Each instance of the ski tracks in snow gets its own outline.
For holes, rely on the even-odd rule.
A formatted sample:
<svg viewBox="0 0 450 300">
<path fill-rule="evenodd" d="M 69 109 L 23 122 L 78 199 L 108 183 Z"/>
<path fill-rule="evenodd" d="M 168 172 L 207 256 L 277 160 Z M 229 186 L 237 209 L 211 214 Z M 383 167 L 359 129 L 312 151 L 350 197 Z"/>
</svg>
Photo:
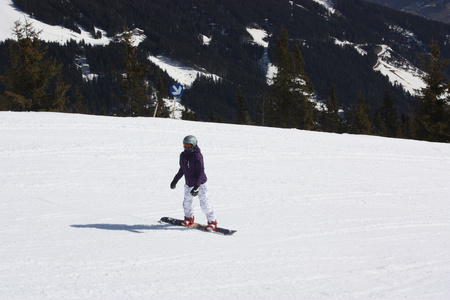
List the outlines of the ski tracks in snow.
<svg viewBox="0 0 450 300">
<path fill-rule="evenodd" d="M 450 264 L 450 211 L 449 206 L 450 150 L 448 144 L 441 144 L 363 136 L 329 134 L 297 130 L 216 124 L 152 118 L 116 118 L 49 113 L 20 113 L 0 112 L 0 279 L 0 299 L 172 299 L 181 298 L 254 299 L 441 299 L 449 296 Z M 196 135 L 204 155 L 211 203 L 215 208 L 220 226 L 239 230 L 232 237 L 226 237 L 157 223 L 162 216 L 182 217 L 182 183 L 173 191 L 168 186 L 177 171 L 182 138 L 190 133 Z M 196 220 L 202 222 L 206 219 L 195 201 Z"/>
</svg>

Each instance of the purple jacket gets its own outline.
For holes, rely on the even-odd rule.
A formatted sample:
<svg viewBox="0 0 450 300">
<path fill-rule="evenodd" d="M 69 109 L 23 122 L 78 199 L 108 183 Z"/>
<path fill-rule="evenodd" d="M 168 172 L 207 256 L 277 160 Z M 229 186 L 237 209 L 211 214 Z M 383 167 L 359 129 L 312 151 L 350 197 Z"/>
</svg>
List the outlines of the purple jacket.
<svg viewBox="0 0 450 300">
<path fill-rule="evenodd" d="M 180 161 L 179 159 L 180 168 L 178 172 L 174 177 L 174 181 L 178 182 L 184 174 L 186 183 L 190 187 L 195 186 L 199 186 L 207 181 L 207 177 L 204 170 L 204 166 L 203 157 L 200 149 L 197 145 L 192 151 L 188 150 L 183 151 L 180 155 Z"/>
</svg>

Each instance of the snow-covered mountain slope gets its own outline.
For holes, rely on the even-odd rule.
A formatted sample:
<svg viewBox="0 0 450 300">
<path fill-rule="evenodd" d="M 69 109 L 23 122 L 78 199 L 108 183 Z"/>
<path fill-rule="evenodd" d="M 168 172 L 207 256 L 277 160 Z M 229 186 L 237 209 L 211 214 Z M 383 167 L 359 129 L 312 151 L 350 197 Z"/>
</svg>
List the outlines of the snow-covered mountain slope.
<svg viewBox="0 0 450 300">
<path fill-rule="evenodd" d="M 7 299 L 364 299 L 446 299 L 450 294 L 450 207 L 447 202 L 450 197 L 450 145 L 370 136 L 342 135 L 295 130 L 205 123 L 153 118 L 117 118 L 69 114 L 0 112 L 0 299 Z M 228 237 L 162 224 L 157 221 L 163 216 L 182 217 L 183 184 L 171 191 L 169 184 L 178 169 L 178 156 L 182 149 L 182 138 L 189 134 L 197 135 L 204 155 L 211 202 L 214 206 L 220 226 L 239 230 L 235 235 Z M 195 219 L 203 223 L 205 218 L 196 201 Z"/>
<path fill-rule="evenodd" d="M 320 4 L 326 8 L 330 13 L 335 13 L 334 5 L 332 0 L 312 0 Z"/>
<path fill-rule="evenodd" d="M 422 78 L 425 73 L 407 60 L 399 55 L 387 45 L 379 45 L 380 51 L 378 51 L 378 60 L 373 69 L 387 77 L 392 85 L 401 85 L 403 89 L 412 95 L 416 95 L 420 89 L 424 88 L 426 85 Z M 357 52 L 362 55 L 367 55 L 367 52 L 363 48 L 365 45 L 354 44 L 346 41 L 341 41 L 335 38 L 335 43 L 343 47 L 347 45 L 354 47 Z"/>
<path fill-rule="evenodd" d="M 83 40 L 88 44 L 99 45 L 106 45 L 110 43 L 111 39 L 106 37 L 106 33 L 104 31 L 101 39 L 94 39 L 89 32 L 85 31 L 81 28 L 81 34 L 60 26 L 52 26 L 31 18 L 29 15 L 21 11 L 13 4 L 11 0 L 0 0 L 1 15 L 0 22 L 0 40 L 5 40 L 8 38 L 15 39 L 11 31 L 14 26 L 14 22 L 19 21 L 23 24 L 26 19 L 31 22 L 34 28 L 38 30 L 42 30 L 40 37 L 46 41 L 58 42 L 63 44 L 72 39 L 79 42 Z M 172 61 L 167 58 L 160 56 L 157 57 L 149 56 L 149 60 L 168 73 L 174 80 L 179 82 L 188 88 L 192 83 L 196 79 L 197 75 L 210 76 L 217 80 L 221 78 L 216 75 L 210 74 L 203 70 L 198 70 L 187 67 L 177 62 Z M 134 40 L 136 47 L 145 37 L 145 35 L 139 34 L 132 32 L 134 36 Z M 88 72 L 82 74 L 88 79 L 94 76 Z M 85 65 L 82 61 L 80 64 Z"/>
<path fill-rule="evenodd" d="M 1 15 L 3 16 L 0 20 L 0 32 L 1 40 L 8 38 L 13 38 L 12 33 L 12 29 L 14 22 L 18 20 L 24 22 L 25 18 L 29 18 L 35 28 L 42 31 L 41 38 L 47 41 L 55 41 L 63 44 L 71 39 L 78 41 L 85 40 L 86 43 L 97 45 L 105 45 L 111 42 L 104 32 L 101 39 L 95 39 L 86 31 L 81 28 L 82 33 L 80 34 L 59 26 L 51 26 L 33 19 L 16 8 L 11 0 L 0 0 Z M 384 49 L 379 55 L 379 60 L 374 70 L 379 71 L 388 78 L 393 85 L 402 85 L 404 89 L 414 95 L 418 89 L 422 88 L 424 84 L 420 77 L 421 71 L 409 62 L 403 59 L 402 61 L 391 59 L 398 56 L 392 49 L 384 45 L 379 45 Z M 175 81 L 183 84 L 186 88 L 190 87 L 197 77 L 199 75 L 211 77 L 218 81 L 220 77 L 205 70 L 198 68 L 188 67 L 179 62 L 175 61 L 163 56 L 153 56 L 149 55 L 149 60 L 160 68 L 168 73 Z M 273 77 L 277 70 L 270 61 L 267 52 L 268 43 L 262 39 L 268 34 L 264 30 L 252 28 L 247 28 L 255 43 L 264 47 L 265 51 L 260 63 L 261 67 L 265 69 L 268 83 L 270 84 Z M 328 0 L 314 0 L 328 9 L 329 13 L 334 13 L 333 3 Z M 84 78 L 90 78 L 95 77 L 95 74 L 86 73 Z M 142 42 L 142 36 L 136 35 L 136 43 Z M 347 43 L 339 41 L 335 40 L 340 44 Z M 204 43 L 209 44 L 210 40 Z"/>
<path fill-rule="evenodd" d="M 426 87 L 426 84 L 423 80 L 424 72 L 405 59 L 400 56 L 389 47 L 386 45 L 381 45 L 381 50 L 378 54 L 378 61 L 374 68 L 374 70 L 378 71 L 389 78 L 389 81 L 394 85 L 401 85 L 405 91 L 409 92 L 412 95 L 416 95 L 421 89 Z"/>
<path fill-rule="evenodd" d="M 11 0 L 0 0 L 0 8 L 1 12 L 0 25 L 0 40 L 15 39 L 12 30 L 16 21 L 20 21 L 23 25 L 26 19 L 33 24 L 33 27 L 38 30 L 42 30 L 40 37 L 42 40 L 56 42 L 63 44 L 71 40 L 74 40 L 80 42 L 83 40 L 88 44 L 97 45 L 105 45 L 109 43 L 110 39 L 106 37 L 106 33 L 99 29 L 96 30 L 102 31 L 102 38 L 98 39 L 93 38 L 90 33 L 81 28 L 81 34 L 60 26 L 52 26 L 31 18 L 31 17 L 18 9 Z"/>
<path fill-rule="evenodd" d="M 190 67 L 187 67 L 180 63 L 169 59 L 163 56 L 149 56 L 148 59 L 157 66 L 164 71 L 171 77 L 181 84 L 186 88 L 190 87 L 198 76 L 211 77 L 215 82 L 221 79 L 219 76 L 209 73 L 205 70 L 201 70 Z"/>
<path fill-rule="evenodd" d="M 424 72 L 402 57 L 392 49 L 386 45 L 379 45 L 378 58 L 377 62 L 373 68 L 387 77 L 392 85 L 401 85 L 403 89 L 412 95 L 416 95 L 420 89 L 424 88 L 426 85 L 422 78 L 424 74 Z M 349 41 L 341 41 L 335 38 L 335 43 L 343 47 L 347 45 L 353 46 L 360 55 L 367 55 L 367 52 L 362 48 L 366 45 L 360 45 L 348 42 Z"/>
<path fill-rule="evenodd" d="M 269 85 L 272 84 L 273 78 L 278 71 L 277 67 L 273 65 L 269 58 L 268 52 L 268 48 L 269 44 L 266 40 L 268 34 L 265 30 L 257 28 L 250 28 L 246 28 L 246 29 L 253 39 L 252 43 L 262 46 L 264 48 L 264 52 L 262 57 L 259 62 L 259 67 L 265 71 L 267 82 Z"/>
</svg>

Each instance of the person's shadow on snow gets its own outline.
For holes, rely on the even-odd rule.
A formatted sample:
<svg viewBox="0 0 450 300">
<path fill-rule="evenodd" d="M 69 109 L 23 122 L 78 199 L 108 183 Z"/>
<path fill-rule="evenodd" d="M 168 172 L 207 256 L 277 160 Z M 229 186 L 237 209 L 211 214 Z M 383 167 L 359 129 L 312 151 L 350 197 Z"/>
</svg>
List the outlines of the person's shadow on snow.
<svg viewBox="0 0 450 300">
<path fill-rule="evenodd" d="M 127 231 L 135 233 L 142 233 L 144 229 L 145 230 L 181 230 L 185 228 L 177 228 L 169 224 L 147 225 L 137 225 L 115 224 L 86 224 L 84 225 L 70 225 L 71 227 L 78 228 L 92 228 L 106 230 Z"/>
</svg>

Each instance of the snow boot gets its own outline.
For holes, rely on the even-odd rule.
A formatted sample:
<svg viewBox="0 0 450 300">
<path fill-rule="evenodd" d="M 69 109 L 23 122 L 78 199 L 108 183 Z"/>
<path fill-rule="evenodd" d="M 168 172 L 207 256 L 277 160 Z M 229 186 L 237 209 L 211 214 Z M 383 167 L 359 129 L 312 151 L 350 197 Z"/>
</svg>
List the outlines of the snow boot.
<svg viewBox="0 0 450 300">
<path fill-rule="evenodd" d="M 184 219 L 182 222 L 182 225 L 186 227 L 191 227 L 194 223 L 194 216 L 190 218 L 186 217 Z"/>
<path fill-rule="evenodd" d="M 212 231 L 216 231 L 217 227 L 217 221 L 209 222 L 208 220 L 208 226 L 207 224 L 206 230 L 212 232 Z"/>
</svg>

